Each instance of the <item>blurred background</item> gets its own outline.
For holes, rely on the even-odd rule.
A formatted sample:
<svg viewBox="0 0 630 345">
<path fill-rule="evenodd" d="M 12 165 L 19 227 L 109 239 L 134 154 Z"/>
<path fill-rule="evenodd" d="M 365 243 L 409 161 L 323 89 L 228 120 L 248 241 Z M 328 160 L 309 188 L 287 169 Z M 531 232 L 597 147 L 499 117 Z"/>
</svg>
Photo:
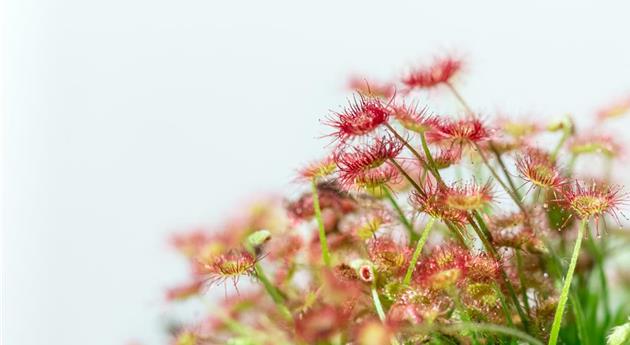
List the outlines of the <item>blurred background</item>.
<svg viewBox="0 0 630 345">
<path fill-rule="evenodd" d="M 7 0 L 5 45 L 6 111 L 4 122 L 4 145 L 2 344 L 124 344 L 135 338 L 147 344 L 165 343 L 164 288 L 186 279 L 186 266 L 165 243 L 170 233 L 217 223 L 241 201 L 258 192 L 292 193 L 297 187 L 290 183 L 296 167 L 320 155 L 327 140 L 317 139 L 327 131 L 318 121 L 346 100 L 346 78 L 356 73 L 382 79 L 398 78 L 407 66 L 445 51 L 462 52 L 470 61 L 460 89 L 475 108 L 491 114 L 499 110 L 509 114 L 547 118 L 570 112 L 579 118 L 590 116 L 598 108 L 630 92 L 630 3 L 623 1 L 530 1 L 517 3 L 502 1 L 289 1 Z"/>
</svg>

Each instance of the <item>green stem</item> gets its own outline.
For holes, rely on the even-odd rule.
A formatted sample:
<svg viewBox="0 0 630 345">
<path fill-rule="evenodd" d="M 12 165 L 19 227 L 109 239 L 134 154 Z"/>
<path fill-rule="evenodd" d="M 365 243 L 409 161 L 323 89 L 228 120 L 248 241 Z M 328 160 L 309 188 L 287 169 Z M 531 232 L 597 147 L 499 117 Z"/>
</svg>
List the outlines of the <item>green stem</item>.
<svg viewBox="0 0 630 345">
<path fill-rule="evenodd" d="M 216 307 L 214 313 L 222 322 L 223 322 L 228 329 L 237 335 L 250 339 L 254 341 L 262 343 L 269 339 L 269 335 L 265 333 L 249 327 L 241 322 L 239 322 L 234 319 L 224 311 L 216 311 Z M 274 343 L 281 344 L 288 344 L 286 340 L 284 339 L 281 340 L 276 338 Z M 207 343 L 200 339 L 201 343 Z"/>
<path fill-rule="evenodd" d="M 389 160 L 398 170 L 419 193 L 424 196 L 427 194 L 425 192 L 417 183 L 400 165 L 395 159 L 391 159 Z"/>
<path fill-rule="evenodd" d="M 499 286 L 496 282 L 493 282 L 492 286 L 499 297 L 500 303 L 506 319 L 507 323 L 510 327 L 514 327 L 513 323 L 509 309 L 506 302 L 505 297 Z"/>
<path fill-rule="evenodd" d="M 389 131 L 399 140 L 403 143 L 405 147 L 409 149 L 416 158 L 420 164 L 422 164 L 425 169 L 430 171 L 435 178 L 442 184 L 444 184 L 440 176 L 438 171 L 434 170 L 433 167 L 429 166 L 427 162 L 425 162 L 423 158 L 413 146 L 403 137 L 389 124 L 385 124 Z"/>
<path fill-rule="evenodd" d="M 371 285 L 371 293 L 373 301 L 377 314 L 379 317 L 380 321 L 384 324 L 386 323 L 386 314 L 380 300 L 380 298 L 376 289 L 376 275 Z M 395 336 L 391 336 L 391 344 L 394 345 L 399 345 L 399 344 Z"/>
<path fill-rule="evenodd" d="M 408 285 L 410 281 L 416 265 L 417 261 L 428 238 L 428 236 L 436 218 L 430 218 L 423 231 L 421 237 L 418 241 L 416 247 L 409 265 L 406 272 L 403 282 L 404 285 Z"/>
<path fill-rule="evenodd" d="M 445 82 L 446 85 L 454 96 L 462 106 L 469 114 L 473 113 L 471 108 L 460 93 L 457 90 L 450 82 Z"/>
<path fill-rule="evenodd" d="M 552 162 L 555 162 L 560 150 L 564 144 L 571 134 L 570 131 L 565 129 L 560 139 L 550 156 Z"/>
<path fill-rule="evenodd" d="M 569 296 L 570 301 L 573 307 L 572 309 L 576 322 L 580 344 L 586 345 L 590 344 L 585 324 L 586 324 L 583 311 L 578 297 L 576 291 L 572 290 Z M 548 252 L 548 262 L 550 266 L 552 276 L 557 279 L 562 279 L 562 271 L 559 257 L 556 253 L 551 244 L 544 236 L 541 236 L 543 242 Z"/>
<path fill-rule="evenodd" d="M 404 176 L 412 185 L 422 196 L 426 196 L 425 192 L 408 174 L 394 159 L 390 159 L 390 161 Z M 444 220 L 445 223 L 449 229 L 453 234 L 459 243 L 460 243 L 465 247 L 467 247 L 466 243 L 463 238 L 461 234 L 455 226 L 451 222 Z M 425 165 L 425 171 L 430 171 L 443 186 L 444 183 L 438 171 L 433 169 L 427 165 Z M 407 144 L 410 149 L 416 156 L 420 162 L 424 164 L 424 162 L 417 152 L 409 145 Z M 401 140 L 406 143 L 406 141 L 389 125 L 386 126 Z M 433 162 L 433 159 L 430 152 L 428 152 L 428 156 Z"/>
<path fill-rule="evenodd" d="M 509 294 L 512 301 L 518 313 L 522 320 L 525 330 L 529 330 L 529 320 L 527 314 L 524 312 L 516 294 L 515 290 L 508 277 L 507 274 L 502 267 L 499 271 L 501 275 L 503 281 L 508 289 Z M 468 221 L 477 235 L 480 239 L 485 248 L 488 253 L 493 259 L 498 261 L 499 257 L 497 251 L 491 244 L 484 234 L 484 232 L 480 228 L 481 225 L 487 232 L 487 227 L 480 217 L 476 218 L 480 225 L 477 225 L 470 215 L 468 217 Z"/>
<path fill-rule="evenodd" d="M 376 289 L 376 285 L 375 283 L 376 279 L 375 278 L 371 286 L 371 293 L 374 305 L 377 313 L 381 322 L 385 322 L 386 320 L 386 316 L 377 291 Z"/>
<path fill-rule="evenodd" d="M 421 195 L 426 196 L 425 192 L 406 172 L 394 159 L 389 159 L 405 177 L 414 187 Z M 467 247 L 467 245 L 457 227 L 447 220 L 443 220 L 449 229 L 453 234 L 457 240 L 462 246 Z M 442 181 L 442 185 L 444 183 L 439 174 L 439 172 L 435 172 L 431 169 L 427 167 L 425 171 L 427 170 L 437 174 L 436 177 L 438 181 Z"/>
<path fill-rule="evenodd" d="M 589 236 L 587 240 L 587 244 L 594 257 L 595 261 L 598 271 L 598 275 L 600 282 L 600 286 L 602 290 L 602 299 L 604 314 L 604 319 L 606 323 L 610 320 L 610 306 L 608 288 L 608 284 L 604 264 L 604 255 L 601 250 L 595 242 L 592 236 Z"/>
<path fill-rule="evenodd" d="M 409 234 L 410 241 L 413 242 L 418 239 L 418 234 L 415 233 L 413 226 L 406 217 L 404 213 L 398 204 L 395 198 L 392 194 L 390 190 L 385 186 L 383 189 L 386 196 L 390 202 L 397 213 L 401 222 L 407 230 Z"/>
<path fill-rule="evenodd" d="M 315 217 L 317 221 L 319 230 L 319 236 L 324 264 L 328 267 L 331 267 L 331 262 L 330 257 L 324 225 L 322 218 L 318 194 L 317 179 L 313 177 L 312 182 L 312 194 Z"/>
<path fill-rule="evenodd" d="M 516 249 L 515 252 L 517 264 L 517 271 L 521 286 L 521 292 L 526 312 L 529 314 L 530 313 L 530 309 L 527 292 L 527 288 L 525 278 L 523 272 L 523 267 L 522 256 L 520 252 L 520 249 Z"/>
<path fill-rule="evenodd" d="M 571 303 L 574 316 L 576 320 L 576 324 L 578 331 L 578 339 L 580 340 L 580 344 L 586 345 L 590 345 L 590 340 L 589 335 L 586 330 L 586 323 L 584 313 L 578 296 L 576 291 L 571 291 L 569 295 L 569 300 Z"/>
<path fill-rule="evenodd" d="M 421 138 L 423 142 L 423 148 L 426 148 L 425 153 L 429 162 L 433 162 L 433 166 L 429 166 L 412 146 L 399 134 L 395 130 L 395 129 L 388 124 L 385 126 L 400 140 L 406 145 L 419 161 L 424 166 L 426 170 L 430 171 L 432 174 L 441 185 L 445 185 L 436 166 L 433 158 L 428 148 L 424 134 L 421 133 Z M 426 196 L 425 192 L 406 172 L 394 159 L 389 159 L 422 196 Z M 465 247 L 467 246 L 463 238 L 455 226 L 448 221 L 444 220 L 449 230 L 451 230 L 458 241 Z"/>
<path fill-rule="evenodd" d="M 564 310 L 569 295 L 572 279 L 579 255 L 585 228 L 588 222 L 588 219 L 583 219 L 580 224 L 577 237 L 573 251 L 569 267 L 567 271 L 557 308 L 555 313 L 548 345 L 554 345 L 557 343 Z"/>
<path fill-rule="evenodd" d="M 422 147 L 425 155 L 428 162 L 429 167 L 433 170 L 432 172 L 434 176 L 438 179 L 438 182 L 442 184 L 444 183 L 442 180 L 440 175 L 436 164 L 434 158 L 433 158 L 428 146 L 424 132 L 421 132 L 420 135 Z"/>
<path fill-rule="evenodd" d="M 518 338 L 531 344 L 532 345 L 544 345 L 539 340 L 517 329 L 507 327 L 493 324 L 481 323 L 460 323 L 444 327 L 441 329 L 448 330 L 456 331 L 467 330 L 472 330 L 490 332 L 508 335 L 513 337 Z"/>
<path fill-rule="evenodd" d="M 524 332 L 517 329 L 500 325 L 487 323 L 465 322 L 461 322 L 439 327 L 438 323 L 430 324 L 425 323 L 411 327 L 407 330 L 423 334 L 429 334 L 434 331 L 446 333 L 458 333 L 462 331 L 471 330 L 481 332 L 486 332 L 507 335 L 513 338 L 519 339 L 531 345 L 544 345 L 541 341 Z"/>
<path fill-rule="evenodd" d="M 421 156 L 405 138 L 401 135 L 388 123 L 386 123 L 385 126 L 403 145 L 409 149 L 416 158 L 417 159 L 421 162 L 423 161 Z"/>
<path fill-rule="evenodd" d="M 462 230 L 457 226 L 455 224 L 448 220 L 442 219 L 444 220 L 442 220 L 447 227 L 449 229 L 456 240 L 461 246 L 467 249 L 470 249 L 468 244 L 464 238 L 462 234 Z"/>
<path fill-rule="evenodd" d="M 490 243 L 493 241 L 493 237 L 483 219 L 480 214 L 477 210 L 476 210 L 472 212 L 472 213 L 477 223 Z M 490 245 L 492 249 L 496 254 L 496 250 Z"/>
<path fill-rule="evenodd" d="M 479 154 L 482 160 L 492 175 L 516 204 L 523 213 L 527 215 L 527 213 L 520 199 L 516 196 L 499 176 L 495 170 L 491 165 L 488 160 L 483 151 L 478 145 L 477 143 L 471 142 Z"/>
<path fill-rule="evenodd" d="M 288 321 L 292 320 L 291 314 L 288 308 L 284 304 L 284 298 L 270 281 L 264 272 L 262 268 L 258 262 L 254 266 L 257 277 L 263 285 L 265 289 L 270 296 L 274 302 L 279 311 Z"/>
<path fill-rule="evenodd" d="M 273 285 L 267 276 L 262 268 L 261 264 L 257 261 L 254 265 L 254 270 L 256 277 L 262 284 L 264 288 L 271 298 L 278 309 L 280 313 L 287 321 L 292 322 L 293 320 L 291 313 L 284 303 L 285 299 L 278 289 Z M 250 244 L 245 244 L 245 249 L 255 256 L 255 250 Z"/>
<path fill-rule="evenodd" d="M 421 184 L 423 184 L 424 185 L 426 181 L 427 174 L 427 170 L 425 169 L 424 168 L 420 175 L 420 180 Z"/>
<path fill-rule="evenodd" d="M 494 145 L 494 144 L 491 140 L 489 144 L 489 145 L 496 158 L 498 163 L 502 170 L 504 175 L 507 179 L 508 183 L 512 189 L 512 191 L 516 197 L 521 201 L 521 197 L 517 187 L 512 179 L 510 174 L 501 156 L 501 154 L 498 150 Z"/>
<path fill-rule="evenodd" d="M 459 311 L 461 319 L 466 322 L 471 322 L 471 319 L 469 315 L 467 310 L 461 302 L 458 291 L 454 287 L 446 288 L 448 294 L 449 294 L 454 303 L 456 311 Z M 477 329 L 468 329 L 471 333 L 472 341 L 473 345 L 479 345 L 479 342 L 477 338 Z"/>
</svg>

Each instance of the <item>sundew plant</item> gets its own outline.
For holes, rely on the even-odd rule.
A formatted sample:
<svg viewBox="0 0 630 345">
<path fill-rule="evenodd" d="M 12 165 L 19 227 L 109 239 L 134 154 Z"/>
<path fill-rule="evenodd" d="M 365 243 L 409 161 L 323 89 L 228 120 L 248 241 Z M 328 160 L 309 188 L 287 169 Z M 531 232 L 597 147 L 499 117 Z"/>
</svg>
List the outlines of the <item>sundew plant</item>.
<svg viewBox="0 0 630 345">
<path fill-rule="evenodd" d="M 171 244 L 187 258 L 191 269 L 190 280 L 166 292 L 169 303 L 198 298 L 210 304 L 205 315 L 170 325 L 173 345 L 226 344 L 240 345 L 285 344 L 369 345 L 392 344 L 550 344 L 630 344 L 630 276 L 623 266 L 623 255 L 630 245 L 630 232 L 623 229 L 627 195 L 613 179 L 624 158 L 623 132 L 610 130 L 608 125 L 630 110 L 630 98 L 621 99 L 596 112 L 580 127 L 570 115 L 549 116 L 546 120 L 478 114 L 458 88 L 465 61 L 451 54 L 411 68 L 389 84 L 353 77 L 348 102 L 321 116 L 323 151 L 319 158 L 297 170 L 294 183 L 302 194 L 267 198 L 238 209 L 236 216 L 212 231 L 196 231 L 174 235 Z M 451 113 L 435 112 L 437 94 L 442 100 L 450 98 L 459 110 Z"/>
</svg>

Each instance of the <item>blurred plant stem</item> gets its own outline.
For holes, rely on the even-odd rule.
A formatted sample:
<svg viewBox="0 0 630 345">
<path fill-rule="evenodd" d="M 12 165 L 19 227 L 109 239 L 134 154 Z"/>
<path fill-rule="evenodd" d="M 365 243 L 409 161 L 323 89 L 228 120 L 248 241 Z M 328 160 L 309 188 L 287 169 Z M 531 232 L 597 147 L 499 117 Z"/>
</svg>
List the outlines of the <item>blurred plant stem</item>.
<svg viewBox="0 0 630 345">
<path fill-rule="evenodd" d="M 383 190 L 385 195 L 390 202 L 397 213 L 401 222 L 406 229 L 409 235 L 410 242 L 415 242 L 418 238 L 418 234 L 415 233 L 413 226 L 409 221 L 405 215 L 401 208 L 398 204 L 394 196 L 388 187 L 384 185 Z"/>
<path fill-rule="evenodd" d="M 318 191 L 317 178 L 314 177 L 311 184 L 312 190 L 313 205 L 315 216 L 318 226 L 319 232 L 319 236 L 321 248 L 323 261 L 326 266 L 329 267 L 331 266 L 331 262 L 329 253 L 328 246 L 325 229 L 322 217 L 321 212 L 319 201 Z"/>
<path fill-rule="evenodd" d="M 422 233 L 421 237 L 417 242 L 417 244 L 411 260 L 406 272 L 403 282 L 404 285 L 408 285 L 410 281 L 419 257 L 426 242 L 431 229 L 434 223 L 435 219 L 431 217 L 425 227 Z"/>
<path fill-rule="evenodd" d="M 588 218 L 581 220 L 578 230 L 578 232 L 570 263 L 565 278 L 559 301 L 555 313 L 548 345 L 556 345 L 558 338 L 563 316 L 564 309 L 569 295 L 572 280 L 579 255 L 583 237 L 588 222 Z"/>
</svg>

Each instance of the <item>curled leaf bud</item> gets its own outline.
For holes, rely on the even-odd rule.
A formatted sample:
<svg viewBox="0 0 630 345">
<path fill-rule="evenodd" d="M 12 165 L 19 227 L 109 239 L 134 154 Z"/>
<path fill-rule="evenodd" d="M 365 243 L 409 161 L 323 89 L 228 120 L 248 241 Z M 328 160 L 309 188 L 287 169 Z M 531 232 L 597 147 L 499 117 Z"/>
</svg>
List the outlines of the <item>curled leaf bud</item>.
<svg viewBox="0 0 630 345">
<path fill-rule="evenodd" d="M 251 234 L 247 237 L 247 244 L 253 248 L 257 248 L 271 239 L 271 235 L 270 231 L 264 229 L 255 232 Z"/>
<path fill-rule="evenodd" d="M 572 118 L 571 120 L 570 114 L 565 114 L 561 119 L 551 123 L 547 126 L 547 130 L 551 132 L 562 131 L 565 133 L 570 134 L 573 132 L 573 127 L 574 129 Z"/>
</svg>

